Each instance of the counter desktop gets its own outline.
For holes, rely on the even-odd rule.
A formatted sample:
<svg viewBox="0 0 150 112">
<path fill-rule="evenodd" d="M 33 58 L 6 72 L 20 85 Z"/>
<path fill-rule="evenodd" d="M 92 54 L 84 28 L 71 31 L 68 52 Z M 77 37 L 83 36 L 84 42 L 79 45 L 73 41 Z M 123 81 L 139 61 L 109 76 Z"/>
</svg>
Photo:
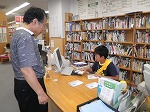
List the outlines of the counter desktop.
<svg viewBox="0 0 150 112">
<path fill-rule="evenodd" d="M 120 82 L 111 79 L 103 78 L 105 77 L 97 79 L 100 81 L 98 81 L 102 88 L 100 94 L 99 93 L 97 97 L 95 95 L 95 98 L 83 103 L 78 105 L 77 107 L 77 111 L 80 112 L 93 112 L 90 110 L 94 109 L 94 112 L 96 108 L 98 110 L 95 112 L 100 112 L 102 111 L 105 112 L 136 112 L 141 103 L 141 101 L 144 101 L 145 95 L 141 92 L 139 92 L 136 96 L 132 97 L 133 96 L 130 90 L 126 91 L 126 93 L 125 94 L 121 94 L 121 92 L 122 86 Z M 56 65 L 57 69 L 55 70 L 59 72 L 61 71 L 63 67 L 68 66 L 70 66 L 70 61 L 67 60 L 62 57 L 60 53 L 59 48 L 56 48 L 51 56 L 51 60 L 50 60 L 52 65 Z M 143 70 L 144 75 L 146 88 L 149 93 L 150 90 L 150 85 L 148 79 L 150 79 L 150 65 L 144 65 L 144 72 Z M 101 108 L 101 111 L 100 111 L 99 106 L 95 106 L 98 104 L 103 105 L 103 109 Z M 81 64 L 80 61 L 79 63 L 75 63 L 74 67 L 75 66 L 77 66 Z M 103 111 L 103 110 L 107 110 L 108 111 Z"/>
</svg>

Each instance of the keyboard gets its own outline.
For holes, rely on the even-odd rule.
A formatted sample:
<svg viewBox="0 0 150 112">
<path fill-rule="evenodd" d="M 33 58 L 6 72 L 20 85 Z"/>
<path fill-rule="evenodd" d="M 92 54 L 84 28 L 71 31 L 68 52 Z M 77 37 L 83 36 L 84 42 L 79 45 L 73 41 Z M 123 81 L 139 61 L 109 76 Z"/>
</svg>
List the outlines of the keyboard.
<svg viewBox="0 0 150 112">
<path fill-rule="evenodd" d="M 65 67 L 61 72 L 61 74 L 66 75 L 71 75 L 72 71 L 73 71 L 73 67 Z"/>
</svg>

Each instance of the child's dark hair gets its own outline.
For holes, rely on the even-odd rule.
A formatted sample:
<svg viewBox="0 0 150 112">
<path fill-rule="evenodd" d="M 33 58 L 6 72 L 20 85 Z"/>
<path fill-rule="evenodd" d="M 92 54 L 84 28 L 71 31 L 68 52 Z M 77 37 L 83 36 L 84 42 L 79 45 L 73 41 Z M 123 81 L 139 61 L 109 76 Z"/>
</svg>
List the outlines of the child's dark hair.
<svg viewBox="0 0 150 112">
<path fill-rule="evenodd" d="M 30 7 L 29 9 L 25 11 L 24 17 L 23 21 L 24 19 L 24 22 L 30 24 L 35 18 L 40 22 L 42 23 L 44 19 L 45 16 L 47 19 L 47 15 L 43 9 L 35 7 Z"/>
<path fill-rule="evenodd" d="M 102 45 L 101 45 L 97 47 L 96 47 L 94 51 L 94 53 L 99 55 L 101 56 L 99 57 L 104 56 L 105 60 L 108 56 L 108 54 L 109 52 L 106 46 Z"/>
</svg>

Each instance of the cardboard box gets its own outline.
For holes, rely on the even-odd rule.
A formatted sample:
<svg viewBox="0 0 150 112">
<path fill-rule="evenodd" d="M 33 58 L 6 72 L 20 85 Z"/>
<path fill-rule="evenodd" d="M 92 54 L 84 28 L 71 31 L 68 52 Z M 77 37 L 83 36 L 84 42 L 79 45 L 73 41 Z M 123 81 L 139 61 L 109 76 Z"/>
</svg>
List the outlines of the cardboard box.
<svg viewBox="0 0 150 112">
<path fill-rule="evenodd" d="M 71 21 L 72 21 L 72 18 L 73 14 L 71 13 L 65 13 L 65 20 L 66 22 Z"/>
</svg>

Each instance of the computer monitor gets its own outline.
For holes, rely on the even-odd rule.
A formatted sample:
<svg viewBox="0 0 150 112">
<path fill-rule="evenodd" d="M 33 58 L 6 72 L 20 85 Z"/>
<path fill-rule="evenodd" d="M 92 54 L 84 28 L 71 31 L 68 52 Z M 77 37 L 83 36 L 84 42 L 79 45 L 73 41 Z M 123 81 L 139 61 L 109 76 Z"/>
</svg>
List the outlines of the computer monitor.
<svg viewBox="0 0 150 112">
<path fill-rule="evenodd" d="M 43 60 L 43 64 L 46 65 L 47 65 L 48 58 L 47 57 L 47 52 L 42 50 L 42 45 L 40 44 L 38 44 L 38 48 L 42 59 Z"/>
<path fill-rule="evenodd" d="M 48 59 L 47 56 L 47 52 L 42 50 L 41 53 L 41 57 L 43 61 L 43 64 L 45 65 L 49 64 L 47 63 Z"/>
<path fill-rule="evenodd" d="M 38 48 L 41 56 L 42 46 L 41 44 L 40 44 L 38 44 Z"/>
<path fill-rule="evenodd" d="M 59 48 L 56 48 L 53 53 L 55 61 L 55 66 L 56 64 L 57 70 L 55 71 L 60 72 L 62 70 L 63 62 L 60 52 Z"/>
<path fill-rule="evenodd" d="M 144 71 L 143 71 L 145 83 L 147 90 L 150 96 L 150 64 L 144 64 Z"/>
<path fill-rule="evenodd" d="M 44 40 L 38 40 L 38 44 L 42 45 L 42 50 L 45 50 L 45 45 Z"/>
</svg>

